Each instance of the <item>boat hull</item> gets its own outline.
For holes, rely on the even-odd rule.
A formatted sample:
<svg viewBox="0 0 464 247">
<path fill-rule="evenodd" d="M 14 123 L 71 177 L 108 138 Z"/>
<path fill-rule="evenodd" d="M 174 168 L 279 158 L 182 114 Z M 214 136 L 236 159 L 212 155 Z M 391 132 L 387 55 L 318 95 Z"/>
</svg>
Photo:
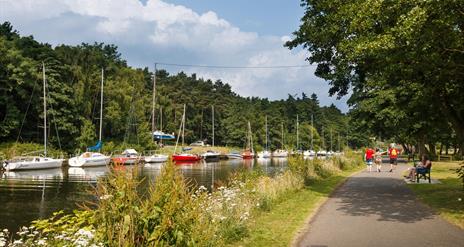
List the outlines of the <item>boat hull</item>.
<svg viewBox="0 0 464 247">
<path fill-rule="evenodd" d="M 242 155 L 237 153 L 238 154 L 230 153 L 232 154 L 227 154 L 228 159 L 241 159 L 243 158 Z"/>
<path fill-rule="evenodd" d="M 172 156 L 172 160 L 178 162 L 183 162 L 188 161 L 186 162 L 193 161 L 199 161 L 201 158 L 199 156 L 195 155 L 186 155 L 180 154 L 182 155 L 174 155 Z"/>
<path fill-rule="evenodd" d="M 70 159 L 69 160 L 68 162 L 70 167 L 88 167 L 101 166 L 105 166 L 109 164 L 111 159 L 109 158 L 111 157 L 104 156 L 106 157 L 92 158 L 88 158 L 74 157 Z"/>
<path fill-rule="evenodd" d="M 144 159 L 146 163 L 162 163 L 167 161 L 168 160 L 168 156 L 166 155 L 153 155 L 145 157 L 145 159 Z"/>
<path fill-rule="evenodd" d="M 43 169 L 58 168 L 62 166 L 63 160 L 61 159 L 53 159 L 49 158 L 45 160 L 35 161 L 27 161 L 9 162 L 6 164 L 4 164 L 4 168 L 8 171 L 29 170 L 38 170 Z"/>
</svg>

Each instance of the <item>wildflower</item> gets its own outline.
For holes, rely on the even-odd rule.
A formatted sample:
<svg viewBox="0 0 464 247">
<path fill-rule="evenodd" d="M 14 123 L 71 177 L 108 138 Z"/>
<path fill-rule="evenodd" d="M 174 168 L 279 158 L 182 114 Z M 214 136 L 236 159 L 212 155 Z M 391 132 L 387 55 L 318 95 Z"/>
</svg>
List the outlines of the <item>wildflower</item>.
<svg viewBox="0 0 464 247">
<path fill-rule="evenodd" d="M 9 232 L 8 229 L 4 228 L 6 229 L 3 229 L 3 232 L 7 234 Z"/>
<path fill-rule="evenodd" d="M 6 241 L 4 239 L 0 239 L 0 247 L 2 247 L 6 246 Z"/>
<path fill-rule="evenodd" d="M 114 196 L 110 195 L 102 195 L 104 196 L 100 196 L 100 200 L 107 200 L 112 198 Z"/>
<path fill-rule="evenodd" d="M 37 241 L 37 244 L 40 245 L 46 245 L 46 241 L 43 239 L 41 239 Z"/>
<path fill-rule="evenodd" d="M 22 245 L 23 244 L 22 240 L 15 240 L 13 243 L 13 245 Z"/>
</svg>

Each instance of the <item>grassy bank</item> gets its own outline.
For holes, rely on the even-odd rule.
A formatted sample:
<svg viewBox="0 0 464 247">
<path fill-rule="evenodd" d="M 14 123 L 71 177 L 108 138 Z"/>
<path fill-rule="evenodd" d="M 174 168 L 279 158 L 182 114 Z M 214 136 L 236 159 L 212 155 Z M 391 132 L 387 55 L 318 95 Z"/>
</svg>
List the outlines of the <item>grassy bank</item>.
<svg viewBox="0 0 464 247">
<path fill-rule="evenodd" d="M 83 208 L 67 215 L 60 212 L 48 219 L 36 221 L 31 227 L 21 229 L 17 234 L 20 238 L 12 241 L 11 246 L 28 246 L 40 243 L 51 246 L 204 246 L 249 245 L 255 246 L 272 245 L 288 245 L 311 211 L 351 172 L 362 164 L 358 154 L 350 154 L 345 157 L 337 157 L 327 160 L 305 160 L 301 158 L 290 158 L 288 169 L 272 177 L 268 177 L 257 169 L 252 171 L 236 173 L 221 187 L 210 193 L 203 186 L 193 191 L 173 164 L 169 163 L 164 166 L 155 183 L 144 189 L 140 186 L 143 182 L 137 173 L 138 169 L 116 170 L 100 180 L 95 191 L 95 197 L 99 199 L 97 203 L 88 208 Z"/>
<path fill-rule="evenodd" d="M 436 210 L 444 218 L 450 222 L 464 229 L 464 191 L 462 188 L 462 184 L 459 180 L 455 171 L 455 170 L 459 168 L 459 162 L 433 162 L 431 175 L 433 179 L 439 179 L 442 184 L 412 184 L 408 185 L 417 195 L 422 201 Z"/>
<path fill-rule="evenodd" d="M 241 241 L 233 244 L 235 246 L 289 246 L 295 238 L 299 230 L 303 229 L 308 219 L 328 197 L 330 193 L 348 177 L 355 172 L 363 169 L 363 165 L 340 172 L 336 175 L 330 177 L 313 183 L 312 185 L 304 187 L 303 189 L 283 196 L 269 212 L 258 212 L 256 216 L 249 224 L 249 236 L 245 238 Z"/>
</svg>

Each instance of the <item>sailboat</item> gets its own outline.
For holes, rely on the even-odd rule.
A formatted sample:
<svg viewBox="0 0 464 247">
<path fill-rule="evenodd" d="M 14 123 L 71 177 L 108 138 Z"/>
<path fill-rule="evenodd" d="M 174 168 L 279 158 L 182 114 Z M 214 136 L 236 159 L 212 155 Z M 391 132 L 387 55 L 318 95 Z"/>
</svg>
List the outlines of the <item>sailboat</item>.
<svg viewBox="0 0 464 247">
<path fill-rule="evenodd" d="M 265 118 L 265 150 L 258 153 L 258 157 L 261 158 L 270 158 L 271 156 L 271 152 L 268 151 L 268 132 L 267 119 L 267 115 Z"/>
<path fill-rule="evenodd" d="M 311 149 L 309 150 L 304 151 L 303 155 L 306 156 L 315 156 L 316 154 L 316 152 L 314 150 L 314 135 L 313 130 L 314 132 L 314 128 L 313 125 L 314 127 L 313 115 L 311 115 L 311 133 L 310 131 L 311 135 Z"/>
<path fill-rule="evenodd" d="M 46 90 L 46 83 L 45 66 L 43 62 L 42 66 L 43 74 L 43 92 L 44 114 L 44 157 L 38 156 L 32 156 L 28 157 L 24 156 L 18 157 L 13 158 L 12 160 L 4 161 L 3 168 L 8 171 L 21 170 L 45 169 L 50 168 L 54 168 L 61 167 L 63 159 L 56 159 L 47 157 L 47 112 L 46 95 L 47 97 Z"/>
<path fill-rule="evenodd" d="M 155 131 L 155 114 L 156 94 L 156 64 L 155 66 L 155 70 L 153 82 L 153 90 L 152 111 L 152 134 L 154 135 L 155 139 L 163 140 L 164 139 L 171 139 L 175 138 L 173 135 L 168 137 L 164 132 L 160 131 Z M 148 163 L 159 163 L 166 162 L 168 158 L 168 156 L 163 154 L 158 154 L 154 153 L 149 156 L 146 156 L 144 160 Z M 160 116 L 162 116 L 161 113 Z M 159 124 L 162 125 L 162 123 Z"/>
<path fill-rule="evenodd" d="M 219 161 L 220 152 L 219 154 L 218 152 L 211 150 L 209 150 L 207 151 L 200 156 L 206 161 Z M 212 147 L 213 149 L 215 144 L 214 141 L 214 106 L 212 106 L 212 143 Z"/>
<path fill-rule="evenodd" d="M 254 158 L 255 154 L 254 155 L 253 144 L 251 129 L 251 126 L 249 121 L 248 123 L 247 141 L 246 149 L 245 147 L 244 153 L 243 151 L 242 154 L 242 158 L 245 159 L 250 159 Z"/>
<path fill-rule="evenodd" d="M 282 149 L 275 150 L 272 155 L 272 156 L 277 158 L 288 157 L 288 151 L 284 150 L 284 137 L 283 126 L 283 122 L 281 125 L 281 147 Z"/>
<path fill-rule="evenodd" d="M 182 147 L 184 144 L 185 122 L 185 113 L 186 107 L 184 103 L 183 113 L 181 123 L 179 130 L 178 138 L 177 139 L 175 148 L 174 153 L 172 156 L 172 160 L 178 162 L 194 162 L 198 161 L 202 158 L 201 157 L 195 154 L 185 153 L 179 153 L 181 154 L 176 153 L 179 140 L 179 138 L 182 134 Z"/>
<path fill-rule="evenodd" d="M 102 67 L 101 76 L 101 86 L 100 109 L 100 115 L 99 136 L 99 140 L 95 146 L 88 148 L 87 152 L 85 152 L 79 156 L 70 158 L 68 162 L 70 167 L 80 167 L 99 166 L 103 166 L 108 165 L 110 161 L 110 157 L 102 154 L 98 152 L 93 152 L 101 149 L 102 145 L 102 130 L 103 108 L 103 94 L 104 72 Z"/>
</svg>

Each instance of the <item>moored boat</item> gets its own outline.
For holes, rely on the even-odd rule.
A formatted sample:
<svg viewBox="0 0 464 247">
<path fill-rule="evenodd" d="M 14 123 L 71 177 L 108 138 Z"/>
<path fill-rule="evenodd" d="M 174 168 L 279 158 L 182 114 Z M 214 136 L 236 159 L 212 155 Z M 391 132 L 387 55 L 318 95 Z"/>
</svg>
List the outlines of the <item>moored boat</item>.
<svg viewBox="0 0 464 247">
<path fill-rule="evenodd" d="M 200 156 L 206 161 L 219 161 L 220 157 L 220 153 L 210 150 L 207 151 Z"/>
<path fill-rule="evenodd" d="M 265 150 L 265 151 L 258 152 L 258 158 L 269 158 L 271 157 L 271 153 L 269 151 Z"/>
<path fill-rule="evenodd" d="M 243 159 L 253 159 L 255 155 L 252 151 L 248 150 L 244 150 L 246 151 L 242 152 L 242 154 L 241 154 Z"/>
<path fill-rule="evenodd" d="M 153 155 L 145 156 L 144 161 L 147 163 L 159 163 L 166 162 L 168 158 L 168 155 L 160 154 L 151 154 Z"/>
<path fill-rule="evenodd" d="M 85 152 L 80 155 L 76 157 L 70 158 L 68 161 L 69 166 L 74 167 L 83 167 L 100 166 L 104 166 L 108 165 L 111 159 L 110 157 L 97 152 Z"/>
<path fill-rule="evenodd" d="M 26 170 L 45 169 L 61 167 L 63 160 L 64 159 L 55 159 L 46 157 L 32 156 L 30 157 L 24 156 L 20 157 L 14 157 L 13 159 L 9 160 L 3 162 L 3 168 L 8 171 L 22 170 Z"/>
<path fill-rule="evenodd" d="M 135 149 L 127 149 L 122 152 L 122 155 L 119 155 L 112 158 L 113 163 L 118 164 L 134 164 L 139 161 L 141 157 Z"/>
<path fill-rule="evenodd" d="M 198 161 L 202 158 L 201 157 L 195 154 L 183 153 L 179 154 L 173 154 L 172 156 L 172 160 L 178 162 L 178 161 L 183 162 L 194 161 Z"/>
<path fill-rule="evenodd" d="M 232 152 L 227 154 L 228 159 L 241 159 L 243 158 L 241 154 L 237 152 Z"/>
<path fill-rule="evenodd" d="M 272 157 L 280 158 L 284 157 L 288 157 L 288 151 L 279 149 L 280 150 L 276 150 L 272 153 Z"/>
</svg>

